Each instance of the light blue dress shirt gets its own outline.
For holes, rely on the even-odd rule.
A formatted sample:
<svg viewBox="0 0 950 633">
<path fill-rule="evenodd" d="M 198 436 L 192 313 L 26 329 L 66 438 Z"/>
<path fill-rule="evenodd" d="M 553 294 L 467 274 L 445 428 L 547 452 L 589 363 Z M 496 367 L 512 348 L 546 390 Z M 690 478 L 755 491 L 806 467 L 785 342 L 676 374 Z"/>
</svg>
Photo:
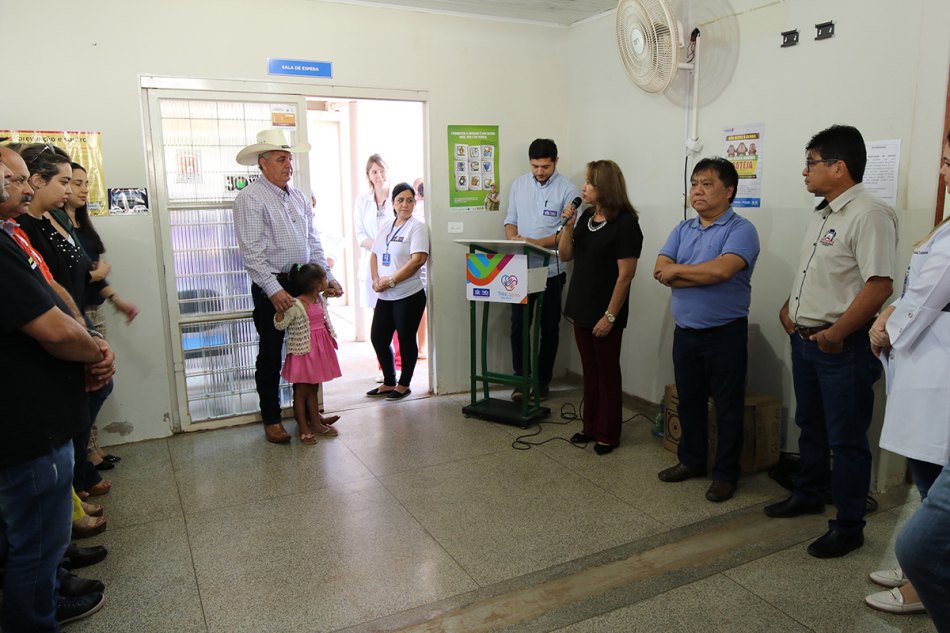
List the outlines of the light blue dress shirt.
<svg viewBox="0 0 950 633">
<path fill-rule="evenodd" d="M 518 232 L 521 236 L 535 239 L 549 236 L 556 233 L 562 212 L 579 193 L 577 188 L 567 179 L 555 171 L 543 185 L 539 184 L 531 173 L 525 174 L 514 181 L 510 193 L 507 213 L 504 223 L 517 226 Z M 563 270 L 563 264 L 559 264 L 556 255 L 552 254 L 548 277 L 554 276 Z M 533 256 L 529 258 L 529 266 L 537 266 Z"/>
</svg>

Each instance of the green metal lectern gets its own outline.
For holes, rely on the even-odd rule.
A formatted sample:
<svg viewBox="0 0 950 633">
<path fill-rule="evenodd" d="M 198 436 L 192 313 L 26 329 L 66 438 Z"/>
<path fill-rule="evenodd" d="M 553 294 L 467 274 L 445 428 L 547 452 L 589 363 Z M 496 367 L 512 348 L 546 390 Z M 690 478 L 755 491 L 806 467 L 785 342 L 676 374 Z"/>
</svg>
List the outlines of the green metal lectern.
<svg viewBox="0 0 950 633">
<path fill-rule="evenodd" d="M 463 408 L 463 415 L 524 427 L 550 414 L 550 408 L 541 407 L 537 372 L 540 348 L 540 314 L 550 258 L 556 256 L 553 252 L 518 240 L 454 240 L 469 248 L 466 264 L 466 296 L 470 303 L 471 367 L 471 403 Z M 488 371 L 488 323 L 489 309 L 492 304 L 521 304 L 527 307 L 523 312 L 523 327 L 522 366 L 532 370 L 521 376 L 510 373 Z M 490 397 L 488 387 L 492 384 L 520 386 L 524 397 L 518 402 Z M 483 304 L 480 329 L 477 322 L 477 303 Z"/>
</svg>

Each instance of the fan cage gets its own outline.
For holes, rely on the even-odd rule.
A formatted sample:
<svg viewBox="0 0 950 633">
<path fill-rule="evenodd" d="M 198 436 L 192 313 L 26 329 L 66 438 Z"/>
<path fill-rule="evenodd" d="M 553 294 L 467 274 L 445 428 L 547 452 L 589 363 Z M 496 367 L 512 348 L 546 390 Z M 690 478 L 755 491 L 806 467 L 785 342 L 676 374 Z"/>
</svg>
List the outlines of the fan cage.
<svg viewBox="0 0 950 633">
<path fill-rule="evenodd" d="M 671 85 L 678 69 L 678 52 L 680 38 L 677 29 L 677 24 L 666 3 L 661 0 L 620 0 L 617 12 L 617 34 L 618 46 L 625 69 L 631 80 L 640 88 L 651 93 L 662 93 Z M 642 51 L 638 52 L 633 39 L 638 31 L 643 39 Z"/>
</svg>

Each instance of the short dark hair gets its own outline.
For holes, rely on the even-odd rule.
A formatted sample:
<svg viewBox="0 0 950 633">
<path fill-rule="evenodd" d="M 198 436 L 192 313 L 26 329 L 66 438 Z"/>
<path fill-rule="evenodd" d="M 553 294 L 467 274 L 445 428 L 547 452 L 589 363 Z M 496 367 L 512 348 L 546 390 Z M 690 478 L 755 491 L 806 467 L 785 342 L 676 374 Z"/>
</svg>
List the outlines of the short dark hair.
<svg viewBox="0 0 950 633">
<path fill-rule="evenodd" d="M 404 182 L 400 182 L 392 188 L 391 199 L 394 203 L 396 198 L 400 193 L 407 191 L 411 192 L 415 198 L 415 192 L 412 186 L 408 183 Z M 393 210 L 394 216 L 397 215 L 395 208 Z"/>
<path fill-rule="evenodd" d="M 555 162 L 558 157 L 558 152 L 557 147 L 554 141 L 550 139 L 543 139 L 539 138 L 534 140 L 530 145 L 528 150 L 529 160 L 536 160 L 548 158 Z"/>
<path fill-rule="evenodd" d="M 729 200 L 730 204 L 734 201 L 737 193 L 738 183 L 739 178 L 738 173 L 732 161 L 721 157 L 712 157 L 704 158 L 697 162 L 692 172 L 691 177 L 695 177 L 698 173 L 705 171 L 710 171 L 715 172 L 726 188 L 732 187 L 733 190 Z"/>
<path fill-rule="evenodd" d="M 838 159 L 845 163 L 851 178 L 856 184 L 862 182 L 867 160 L 867 155 L 865 142 L 861 134 L 855 127 L 846 125 L 832 125 L 832 126 L 814 135 L 805 147 L 806 151 L 813 151 L 825 159 Z"/>
<path fill-rule="evenodd" d="M 299 293 L 310 292 L 319 284 L 328 277 L 324 268 L 318 264 L 310 263 L 306 264 L 294 264 L 288 274 L 288 280 L 292 287 Z"/>
</svg>

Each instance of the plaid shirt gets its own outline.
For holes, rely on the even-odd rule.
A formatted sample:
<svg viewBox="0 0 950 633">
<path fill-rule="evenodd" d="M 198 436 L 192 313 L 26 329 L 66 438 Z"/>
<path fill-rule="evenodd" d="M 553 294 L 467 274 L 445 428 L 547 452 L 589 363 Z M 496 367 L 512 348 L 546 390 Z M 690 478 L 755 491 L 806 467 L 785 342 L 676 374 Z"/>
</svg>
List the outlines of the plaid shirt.
<svg viewBox="0 0 950 633">
<path fill-rule="evenodd" d="M 261 176 L 238 194 L 233 207 L 234 220 L 239 248 L 251 280 L 261 288 L 267 296 L 272 296 L 282 289 L 274 274 L 288 271 L 294 263 L 317 263 L 326 270 L 329 281 L 336 281 L 327 264 L 322 245 L 313 225 L 313 212 L 307 199 L 301 191 L 289 185 L 283 190 Z"/>
</svg>

